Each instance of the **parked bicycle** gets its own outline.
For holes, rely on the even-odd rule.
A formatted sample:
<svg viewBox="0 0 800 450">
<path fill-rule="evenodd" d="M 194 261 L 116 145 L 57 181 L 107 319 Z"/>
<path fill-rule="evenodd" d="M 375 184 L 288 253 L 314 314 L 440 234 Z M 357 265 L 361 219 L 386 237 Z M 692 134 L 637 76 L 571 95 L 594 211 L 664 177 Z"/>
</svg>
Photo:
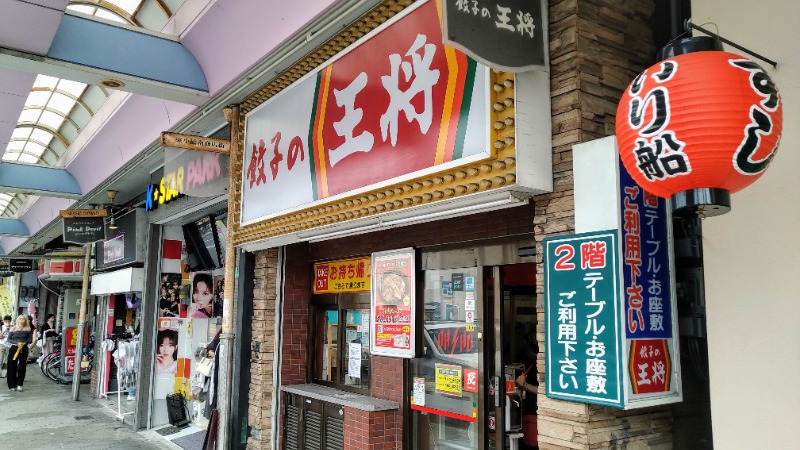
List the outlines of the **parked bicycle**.
<svg viewBox="0 0 800 450">
<path fill-rule="evenodd" d="M 40 362 L 40 366 L 43 373 L 46 377 L 60 384 L 71 384 L 73 380 L 72 374 L 62 375 L 62 354 L 61 350 L 62 336 L 59 335 L 53 338 L 54 351 L 43 358 Z M 89 340 L 84 347 L 83 355 L 86 356 L 89 364 L 88 368 L 81 373 L 81 383 L 88 383 L 90 380 L 90 374 L 94 366 L 94 336 L 90 336 Z M 80 361 L 75 361 L 76 369 L 80 370 Z"/>
</svg>

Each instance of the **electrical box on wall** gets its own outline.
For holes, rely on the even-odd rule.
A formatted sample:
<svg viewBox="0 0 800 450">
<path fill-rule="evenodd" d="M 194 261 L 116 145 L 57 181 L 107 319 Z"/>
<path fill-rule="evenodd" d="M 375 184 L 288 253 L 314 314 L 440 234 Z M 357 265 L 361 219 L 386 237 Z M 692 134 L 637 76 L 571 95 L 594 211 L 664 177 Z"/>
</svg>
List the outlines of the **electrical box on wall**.
<svg viewBox="0 0 800 450">
<path fill-rule="evenodd" d="M 63 297 L 63 305 L 61 322 L 62 326 L 66 328 L 78 326 L 81 293 L 81 289 L 65 289 Z"/>
</svg>

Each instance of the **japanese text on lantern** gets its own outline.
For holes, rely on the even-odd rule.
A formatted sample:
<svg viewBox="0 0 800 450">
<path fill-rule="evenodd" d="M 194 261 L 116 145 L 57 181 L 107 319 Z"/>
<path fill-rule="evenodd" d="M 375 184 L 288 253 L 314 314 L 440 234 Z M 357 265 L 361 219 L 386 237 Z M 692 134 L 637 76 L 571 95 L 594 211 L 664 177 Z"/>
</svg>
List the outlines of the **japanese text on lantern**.
<svg viewBox="0 0 800 450">
<path fill-rule="evenodd" d="M 529 11 L 515 10 L 510 7 L 499 4 L 491 4 L 495 2 L 487 2 L 475 0 L 455 0 L 455 5 L 458 11 L 491 21 L 497 29 L 503 30 L 532 38 L 534 37 L 535 27 L 533 15 Z"/>
<path fill-rule="evenodd" d="M 661 70 L 650 77 L 656 85 L 645 92 L 645 85 L 649 85 L 649 81 L 642 72 L 629 87 L 630 100 L 628 121 L 631 128 L 638 131 L 639 138 L 636 142 L 635 152 L 637 160 L 637 167 L 648 180 L 658 180 L 691 173 L 691 163 L 683 150 L 686 144 L 680 141 L 673 131 L 667 129 L 670 116 L 670 97 L 668 87 L 661 85 L 673 77 L 678 70 L 678 64 L 673 61 L 664 61 L 661 65 Z"/>
<path fill-rule="evenodd" d="M 371 287 L 370 281 L 371 277 L 371 257 L 361 258 L 314 263 L 314 294 L 370 291 Z"/>
<path fill-rule="evenodd" d="M 619 302 L 616 240 L 614 234 L 605 231 L 603 235 L 580 235 L 558 239 L 550 239 L 547 243 L 546 289 L 547 305 L 548 378 L 547 387 L 549 396 L 567 399 L 619 406 L 621 402 L 621 394 L 618 365 L 620 360 L 619 330 L 617 316 Z"/>
</svg>

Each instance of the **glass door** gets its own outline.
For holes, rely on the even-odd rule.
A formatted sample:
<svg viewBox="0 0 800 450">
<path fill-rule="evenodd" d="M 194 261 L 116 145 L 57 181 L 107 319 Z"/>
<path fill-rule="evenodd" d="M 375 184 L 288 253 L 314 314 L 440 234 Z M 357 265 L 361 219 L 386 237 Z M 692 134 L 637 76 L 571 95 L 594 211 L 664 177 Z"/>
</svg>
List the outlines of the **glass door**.
<svg viewBox="0 0 800 450">
<path fill-rule="evenodd" d="M 423 325 L 417 340 L 420 344 L 418 357 L 411 361 L 409 387 L 411 394 L 412 448 L 422 450 L 532 449 L 536 444 L 536 431 L 524 425 L 529 412 L 535 420 L 537 379 L 535 268 L 533 263 L 508 264 L 518 261 L 516 248 L 499 245 L 483 247 L 449 250 L 422 254 L 422 287 L 418 292 L 419 320 Z"/>
<path fill-rule="evenodd" d="M 534 264 L 511 265 L 486 267 L 482 270 L 484 274 L 484 296 L 486 300 L 487 322 L 492 324 L 492 333 L 487 333 L 485 347 L 485 362 L 489 384 L 489 390 L 485 406 L 486 418 L 487 449 L 527 449 L 536 447 L 536 396 L 537 388 L 536 305 Z"/>
<path fill-rule="evenodd" d="M 478 267 L 428 270 L 424 272 L 423 316 L 422 339 L 422 357 L 412 360 L 411 369 L 413 392 L 412 404 L 414 428 L 414 449 L 450 449 L 461 450 L 485 448 L 482 441 L 480 409 L 483 394 L 482 383 L 481 337 L 484 332 L 479 292 L 480 283 Z"/>
</svg>

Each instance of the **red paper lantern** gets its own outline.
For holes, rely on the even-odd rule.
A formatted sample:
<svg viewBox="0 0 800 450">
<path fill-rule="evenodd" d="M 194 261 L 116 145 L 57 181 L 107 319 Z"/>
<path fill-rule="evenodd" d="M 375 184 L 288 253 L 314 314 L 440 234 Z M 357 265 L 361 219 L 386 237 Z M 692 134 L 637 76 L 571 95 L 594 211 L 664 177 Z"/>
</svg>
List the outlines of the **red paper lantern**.
<svg viewBox="0 0 800 450">
<path fill-rule="evenodd" d="M 736 192 L 751 184 L 762 175 L 776 154 L 782 130 L 782 104 L 780 96 L 768 74 L 755 63 L 738 55 L 722 51 L 699 51 L 670 57 L 645 70 L 630 85 L 623 94 L 617 109 L 616 130 L 621 160 L 632 177 L 646 190 L 658 196 L 667 198 L 684 191 L 707 189 Z"/>
</svg>

